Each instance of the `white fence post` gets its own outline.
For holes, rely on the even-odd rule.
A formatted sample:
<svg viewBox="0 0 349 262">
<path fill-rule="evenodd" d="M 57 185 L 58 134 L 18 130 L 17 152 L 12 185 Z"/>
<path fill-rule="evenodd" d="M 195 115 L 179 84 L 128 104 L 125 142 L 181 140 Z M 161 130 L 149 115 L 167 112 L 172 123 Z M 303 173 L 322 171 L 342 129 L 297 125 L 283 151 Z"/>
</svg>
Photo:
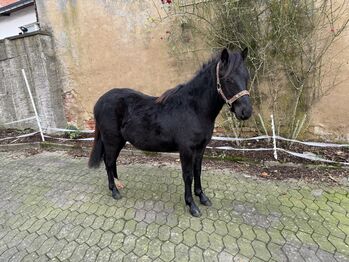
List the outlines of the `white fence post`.
<svg viewBox="0 0 349 262">
<path fill-rule="evenodd" d="M 275 127 L 273 115 L 271 115 L 272 130 L 273 136 L 273 143 L 274 157 L 276 161 L 277 159 L 277 151 L 276 142 Z"/>
<path fill-rule="evenodd" d="M 25 81 L 28 92 L 31 100 L 35 115 L 39 129 L 41 135 L 42 141 L 46 141 L 45 140 L 42 129 L 40 121 L 36 108 L 35 104 L 30 88 L 26 75 L 25 71 L 26 70 L 22 69 L 22 74 Z"/>
</svg>

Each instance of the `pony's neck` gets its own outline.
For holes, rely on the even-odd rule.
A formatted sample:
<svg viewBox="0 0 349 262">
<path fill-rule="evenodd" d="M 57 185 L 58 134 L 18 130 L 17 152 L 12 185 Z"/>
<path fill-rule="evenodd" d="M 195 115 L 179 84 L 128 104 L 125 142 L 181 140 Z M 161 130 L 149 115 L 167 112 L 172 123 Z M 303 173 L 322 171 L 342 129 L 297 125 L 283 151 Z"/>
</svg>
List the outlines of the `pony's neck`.
<svg viewBox="0 0 349 262">
<path fill-rule="evenodd" d="M 191 86 L 192 91 L 195 95 L 196 99 L 194 100 L 199 108 L 200 112 L 204 113 L 210 120 L 214 122 L 217 116 L 222 108 L 224 104 L 224 100 L 220 96 L 217 90 L 216 83 L 217 83 L 216 78 L 216 63 L 218 62 L 214 59 L 206 65 L 201 70 L 188 84 Z"/>
</svg>

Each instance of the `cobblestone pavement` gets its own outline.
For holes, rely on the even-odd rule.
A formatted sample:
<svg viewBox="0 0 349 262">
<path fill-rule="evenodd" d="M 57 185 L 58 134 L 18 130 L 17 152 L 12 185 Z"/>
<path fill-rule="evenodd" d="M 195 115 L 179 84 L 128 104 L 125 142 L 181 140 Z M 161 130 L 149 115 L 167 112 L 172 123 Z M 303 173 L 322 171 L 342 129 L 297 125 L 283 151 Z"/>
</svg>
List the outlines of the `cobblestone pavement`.
<svg viewBox="0 0 349 262">
<path fill-rule="evenodd" d="M 299 182 L 279 182 L 256 179 L 247 175 L 218 170 L 206 170 L 203 176 L 203 186 L 213 202 L 213 207 L 200 206 L 203 214 L 201 218 L 192 218 L 184 208 L 183 187 L 179 166 L 169 165 L 132 165 L 119 167 L 119 173 L 127 187 L 122 191 L 123 199 L 116 201 L 111 198 L 104 169 L 90 170 L 86 167 L 87 158 L 74 159 L 62 153 L 52 153 L 46 152 L 29 157 L 15 158 L 8 153 L 0 153 L 0 261 L 61 261 L 65 260 L 76 261 L 221 261 L 349 261 L 349 189 L 306 184 Z"/>
</svg>

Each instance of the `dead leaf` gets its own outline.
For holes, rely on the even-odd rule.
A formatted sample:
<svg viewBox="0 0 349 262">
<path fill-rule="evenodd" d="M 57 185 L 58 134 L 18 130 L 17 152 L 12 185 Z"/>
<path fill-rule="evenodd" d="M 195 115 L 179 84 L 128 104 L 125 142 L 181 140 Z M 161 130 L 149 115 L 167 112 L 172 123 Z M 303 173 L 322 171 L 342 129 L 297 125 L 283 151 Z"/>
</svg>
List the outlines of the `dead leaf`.
<svg viewBox="0 0 349 262">
<path fill-rule="evenodd" d="M 262 172 L 260 175 L 261 177 L 266 178 L 270 176 L 267 172 Z"/>
</svg>

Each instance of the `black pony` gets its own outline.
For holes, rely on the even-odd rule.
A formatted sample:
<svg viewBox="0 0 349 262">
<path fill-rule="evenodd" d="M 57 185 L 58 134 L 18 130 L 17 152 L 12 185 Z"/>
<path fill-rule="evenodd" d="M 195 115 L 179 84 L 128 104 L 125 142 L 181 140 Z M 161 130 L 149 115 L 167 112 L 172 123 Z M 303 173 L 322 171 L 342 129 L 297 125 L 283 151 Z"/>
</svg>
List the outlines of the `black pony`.
<svg viewBox="0 0 349 262">
<path fill-rule="evenodd" d="M 94 108 L 94 114 L 96 122 L 94 144 L 89 161 L 89 167 L 98 167 L 102 159 L 104 159 L 109 183 L 109 188 L 112 192 L 112 196 L 119 200 L 121 196 L 114 182 L 114 178 L 118 179 L 116 167 L 116 159 L 127 141 L 137 148 L 148 151 L 171 152 L 179 152 L 185 189 L 185 202 L 193 216 L 200 216 L 201 214 L 193 199 L 192 192 L 192 182 L 194 177 L 194 192 L 199 198 L 202 205 L 211 206 L 211 201 L 204 193 L 201 186 L 201 168 L 204 151 L 212 136 L 215 119 L 226 101 L 232 111 L 239 120 L 246 120 L 251 116 L 252 108 L 246 87 L 249 79 L 249 75 L 244 63 L 248 50 L 233 53 L 225 49 L 215 57 L 205 64 L 192 80 L 167 91 L 159 97 L 149 96 L 130 89 L 113 89 L 104 94 L 97 102 Z"/>
</svg>

